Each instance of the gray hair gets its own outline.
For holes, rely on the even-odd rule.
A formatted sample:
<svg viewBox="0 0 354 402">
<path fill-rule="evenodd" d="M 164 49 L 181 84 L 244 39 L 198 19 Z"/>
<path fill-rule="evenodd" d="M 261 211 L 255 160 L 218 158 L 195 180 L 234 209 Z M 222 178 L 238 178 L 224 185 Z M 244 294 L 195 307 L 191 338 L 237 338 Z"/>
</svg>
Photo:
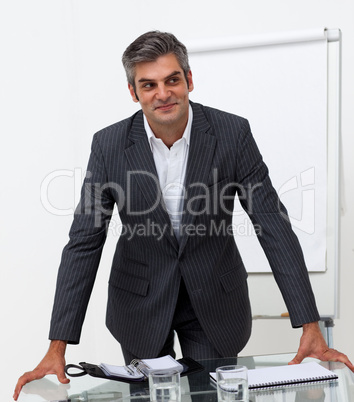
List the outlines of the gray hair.
<svg viewBox="0 0 354 402">
<path fill-rule="evenodd" d="M 187 75 L 190 69 L 187 50 L 185 46 L 171 33 L 156 31 L 151 31 L 145 33 L 137 38 L 136 40 L 129 45 L 123 54 L 122 61 L 127 77 L 128 83 L 132 85 L 135 91 L 135 67 L 137 63 L 155 61 L 161 56 L 169 54 L 174 54 L 178 60 L 179 64 L 183 71 L 188 84 Z"/>
</svg>

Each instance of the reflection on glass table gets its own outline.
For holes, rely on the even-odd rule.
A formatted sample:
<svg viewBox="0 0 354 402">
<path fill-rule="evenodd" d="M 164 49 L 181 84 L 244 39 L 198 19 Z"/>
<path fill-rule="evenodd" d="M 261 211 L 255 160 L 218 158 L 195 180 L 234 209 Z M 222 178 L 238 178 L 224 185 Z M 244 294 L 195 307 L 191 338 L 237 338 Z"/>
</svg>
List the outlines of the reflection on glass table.
<svg viewBox="0 0 354 402">
<path fill-rule="evenodd" d="M 142 401 L 149 401 L 149 391 L 147 382 L 130 384 L 91 377 L 87 375 L 83 377 L 71 378 L 70 384 L 64 385 L 59 383 L 55 376 L 48 376 L 43 379 L 27 384 L 20 395 L 19 402 L 40 402 L 44 401 L 57 402 L 95 402 Z M 304 402 L 308 401 L 315 402 L 354 402 L 354 375 L 343 363 L 323 362 L 321 364 L 338 375 L 338 380 L 330 382 L 314 383 L 250 391 L 249 400 L 253 402 Z M 206 402 L 217 401 L 216 387 L 210 379 L 209 372 L 214 371 L 217 367 L 229 364 L 241 364 L 247 366 L 249 369 L 285 365 L 293 358 L 293 354 L 283 354 L 281 355 L 271 355 L 248 357 L 202 360 L 200 362 L 205 367 L 204 371 L 181 378 L 181 402 Z M 304 361 L 310 361 L 315 359 L 307 359 Z"/>
</svg>

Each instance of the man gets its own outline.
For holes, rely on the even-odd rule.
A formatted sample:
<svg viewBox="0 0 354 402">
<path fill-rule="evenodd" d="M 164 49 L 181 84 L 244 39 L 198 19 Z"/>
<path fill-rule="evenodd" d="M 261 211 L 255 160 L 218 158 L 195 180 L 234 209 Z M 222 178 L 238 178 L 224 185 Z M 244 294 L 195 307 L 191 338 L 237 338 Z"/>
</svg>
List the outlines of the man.
<svg viewBox="0 0 354 402">
<path fill-rule="evenodd" d="M 259 240 L 266 254 L 289 311 L 292 325 L 304 327 L 298 353 L 291 363 L 299 363 L 307 356 L 345 362 L 352 371 L 353 366 L 345 355 L 327 347 L 318 326 L 319 316 L 299 243 L 291 228 L 285 208 L 280 202 L 268 176 L 268 172 L 255 143 L 246 119 L 190 102 L 189 93 L 194 89 L 186 48 L 172 34 L 157 32 L 149 32 L 136 39 L 126 50 L 122 57 L 133 102 L 139 102 L 142 109 L 131 117 L 102 130 L 94 136 L 87 174 L 83 187 L 81 201 L 76 211 L 68 245 L 64 249 L 59 271 L 49 337 L 52 341 L 47 354 L 37 367 L 20 378 L 15 390 L 15 400 L 25 383 L 53 372 L 63 384 L 69 381 L 64 374 L 66 343 L 79 343 L 82 324 L 95 278 L 113 207 L 117 204 L 124 231 L 118 241 L 111 270 L 106 323 L 112 334 L 120 342 L 126 362 L 134 358 L 148 358 L 169 354 L 174 355 L 173 347 L 174 331 L 178 334 L 183 354 L 196 358 L 236 356 L 248 341 L 251 330 L 251 314 L 246 280 L 247 276 L 231 230 L 233 206 L 236 192 L 252 221 L 259 229 Z"/>
</svg>

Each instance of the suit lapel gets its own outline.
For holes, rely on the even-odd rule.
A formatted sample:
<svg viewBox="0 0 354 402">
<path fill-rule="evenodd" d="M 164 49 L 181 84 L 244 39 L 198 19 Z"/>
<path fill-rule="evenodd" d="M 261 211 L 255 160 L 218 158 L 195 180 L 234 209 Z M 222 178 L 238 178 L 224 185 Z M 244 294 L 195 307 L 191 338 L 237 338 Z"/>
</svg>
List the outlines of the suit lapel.
<svg viewBox="0 0 354 402">
<path fill-rule="evenodd" d="M 153 157 L 144 126 L 142 112 L 139 112 L 133 122 L 129 135 L 129 139 L 133 144 L 124 150 L 129 165 L 140 188 L 142 195 L 149 206 L 153 206 L 152 212 L 156 220 L 156 223 L 160 225 L 168 239 L 176 250 L 178 250 L 178 243 L 174 235 L 169 216 L 165 208 L 160 187 L 157 173 Z M 139 196 L 136 194 L 129 195 L 133 197 Z"/>
<path fill-rule="evenodd" d="M 206 196 L 206 189 L 208 185 L 208 179 L 214 154 L 217 141 L 215 136 L 211 134 L 210 126 L 200 106 L 192 103 L 193 111 L 193 121 L 191 134 L 186 176 L 185 185 L 187 196 L 184 201 L 184 214 L 182 218 L 182 229 L 186 228 L 194 223 L 196 216 L 195 212 L 199 210 L 201 199 Z M 182 253 L 188 239 L 184 229 L 180 241 L 179 256 Z M 188 208 L 192 204 L 192 211 Z"/>
</svg>

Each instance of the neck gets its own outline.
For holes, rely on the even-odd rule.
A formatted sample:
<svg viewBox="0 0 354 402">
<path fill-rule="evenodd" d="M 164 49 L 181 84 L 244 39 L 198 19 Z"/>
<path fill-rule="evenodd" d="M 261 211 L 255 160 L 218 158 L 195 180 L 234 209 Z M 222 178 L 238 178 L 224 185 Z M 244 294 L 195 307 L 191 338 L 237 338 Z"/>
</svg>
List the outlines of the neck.
<svg viewBox="0 0 354 402">
<path fill-rule="evenodd" d="M 177 125 L 175 124 L 168 125 L 168 124 L 163 125 L 159 125 L 149 124 L 156 138 L 160 138 L 168 148 L 171 148 L 173 144 L 177 141 L 182 138 L 185 129 L 188 121 L 188 115 L 186 119 L 182 124 Z"/>
</svg>

